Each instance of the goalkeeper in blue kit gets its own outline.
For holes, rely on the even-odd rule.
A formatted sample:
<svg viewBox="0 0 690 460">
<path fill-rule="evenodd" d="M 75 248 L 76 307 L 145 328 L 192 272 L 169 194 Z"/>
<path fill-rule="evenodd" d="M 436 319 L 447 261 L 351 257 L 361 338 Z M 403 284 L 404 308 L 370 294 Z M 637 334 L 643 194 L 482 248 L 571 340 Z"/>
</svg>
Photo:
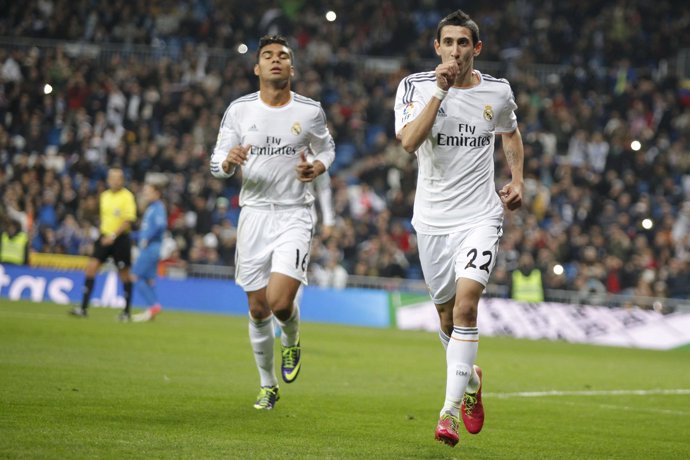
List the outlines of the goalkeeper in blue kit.
<svg viewBox="0 0 690 460">
<path fill-rule="evenodd" d="M 167 216 L 165 207 L 161 199 L 162 189 L 160 184 L 146 183 L 143 189 L 144 200 L 147 204 L 142 220 L 142 224 L 138 241 L 139 255 L 134 264 L 132 271 L 135 281 L 135 288 L 149 307 L 143 312 L 133 316 L 131 320 L 139 322 L 153 319 L 162 310 L 155 288 L 155 284 L 163 237 L 167 227 Z"/>
</svg>

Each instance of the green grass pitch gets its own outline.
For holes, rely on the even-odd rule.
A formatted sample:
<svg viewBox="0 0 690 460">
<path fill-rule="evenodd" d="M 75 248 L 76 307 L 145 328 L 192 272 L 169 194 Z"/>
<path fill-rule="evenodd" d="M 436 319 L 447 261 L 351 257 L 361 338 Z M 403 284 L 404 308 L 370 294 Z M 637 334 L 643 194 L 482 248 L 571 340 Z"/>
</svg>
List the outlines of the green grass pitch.
<svg viewBox="0 0 690 460">
<path fill-rule="evenodd" d="M 417 459 L 470 458 L 541 459 L 575 458 L 588 459 L 690 459 L 690 349 L 661 352 L 482 337 L 478 360 L 485 373 L 484 403 L 488 418 L 480 435 L 461 434 L 460 444 L 453 449 L 434 441 L 433 433 L 444 394 L 445 378 L 443 350 L 435 334 L 306 323 L 302 325 L 303 369 L 295 384 L 281 384 L 281 398 L 274 411 L 260 412 L 251 407 L 258 390 L 258 377 L 248 343 L 246 318 L 165 311 L 154 323 L 118 324 L 115 310 L 91 309 L 89 319 L 68 318 L 66 306 L 0 300 L 0 458 L 81 459 L 105 458 L 292 459 Z"/>
</svg>

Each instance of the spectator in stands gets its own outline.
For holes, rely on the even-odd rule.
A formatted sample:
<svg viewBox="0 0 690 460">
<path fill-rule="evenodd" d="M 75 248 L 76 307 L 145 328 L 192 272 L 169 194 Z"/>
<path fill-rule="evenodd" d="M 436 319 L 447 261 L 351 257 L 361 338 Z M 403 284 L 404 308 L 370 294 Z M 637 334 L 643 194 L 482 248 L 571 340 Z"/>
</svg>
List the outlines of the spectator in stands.
<svg viewBox="0 0 690 460">
<path fill-rule="evenodd" d="M 81 247 L 85 239 L 88 238 L 88 235 L 84 235 L 82 229 L 72 214 L 67 214 L 55 233 L 58 246 L 67 254 L 72 254 L 76 255 L 81 253 Z"/>
<path fill-rule="evenodd" d="M 319 264 L 316 264 L 312 267 L 314 280 L 315 280 L 317 286 L 338 289 L 342 289 L 347 286 L 348 274 L 344 267 L 341 265 L 336 257 L 331 256 L 326 258 L 325 264 L 322 268 Z"/>
<path fill-rule="evenodd" d="M 518 263 L 518 267 L 512 271 L 509 281 L 509 288 L 510 296 L 513 300 L 525 302 L 544 302 L 544 291 L 541 270 L 535 265 L 533 256 L 529 252 L 521 253 Z"/>
<path fill-rule="evenodd" d="M 666 283 L 669 297 L 677 299 L 690 299 L 690 265 L 688 261 L 676 258 L 672 258 L 671 261 L 666 279 Z"/>
<path fill-rule="evenodd" d="M 0 237 L 0 263 L 7 263 L 17 265 L 24 265 L 28 263 L 29 252 L 28 235 L 22 230 L 18 223 L 10 219 L 6 219 L 2 233 Z"/>
</svg>

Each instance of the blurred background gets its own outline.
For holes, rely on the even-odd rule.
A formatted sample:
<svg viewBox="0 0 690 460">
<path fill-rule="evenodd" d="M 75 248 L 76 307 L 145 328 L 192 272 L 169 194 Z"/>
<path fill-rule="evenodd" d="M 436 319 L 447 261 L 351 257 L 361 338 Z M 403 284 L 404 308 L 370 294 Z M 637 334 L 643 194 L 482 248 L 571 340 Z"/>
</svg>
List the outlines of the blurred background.
<svg viewBox="0 0 690 460">
<path fill-rule="evenodd" d="M 296 55 L 294 91 L 322 102 L 338 150 L 331 170 L 336 226 L 319 229 L 312 245 L 310 284 L 334 288 L 353 286 L 425 292 L 411 220 L 417 165 L 395 140 L 393 106 L 398 82 L 409 73 L 433 69 L 438 62 L 432 45 L 438 21 L 457 6 L 477 20 L 484 48 L 474 67 L 485 73 L 509 79 L 519 107 L 517 114 L 525 146 L 525 207 L 507 214 L 499 259 L 486 294 L 492 297 L 513 297 L 513 272 L 540 274 L 544 300 L 577 304 L 633 306 L 669 313 L 688 304 L 690 289 L 690 10 L 684 2 L 665 0 L 495 2 L 387 1 L 161 1 L 28 0 L 20 2 L 0 1 L 0 223 L 6 235 L 26 234 L 29 253 L 89 255 L 98 232 L 98 194 L 104 190 L 107 167 L 117 165 L 125 169 L 128 188 L 138 195 L 148 173 L 161 173 L 170 181 L 164 197 L 169 215 L 161 274 L 173 277 L 233 278 L 239 185 L 237 178 L 221 181 L 211 177 L 208 164 L 224 110 L 233 99 L 259 88 L 252 70 L 259 36 L 276 32 L 288 37 Z M 498 141 L 495 155 L 497 188 L 510 180 L 510 173 Z"/>
</svg>

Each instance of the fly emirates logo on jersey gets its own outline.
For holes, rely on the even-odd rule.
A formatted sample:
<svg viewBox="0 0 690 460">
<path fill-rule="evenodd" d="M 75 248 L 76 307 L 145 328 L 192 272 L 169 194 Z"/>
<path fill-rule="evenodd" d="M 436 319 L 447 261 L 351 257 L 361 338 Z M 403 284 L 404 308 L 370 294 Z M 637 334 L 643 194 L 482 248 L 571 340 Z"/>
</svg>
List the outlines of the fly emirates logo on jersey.
<svg viewBox="0 0 690 460">
<path fill-rule="evenodd" d="M 490 145 L 492 136 L 484 131 L 480 130 L 477 133 L 477 126 L 463 123 L 459 123 L 457 126 L 457 131 L 451 131 L 451 133 L 440 131 L 436 134 L 436 143 L 439 146 L 454 147 L 485 147 Z"/>
<path fill-rule="evenodd" d="M 298 148 L 296 145 L 289 144 L 284 142 L 283 138 L 274 136 L 266 136 L 264 142 L 260 145 L 252 145 L 251 153 L 252 155 L 267 156 L 279 155 L 288 156 L 293 156 L 297 154 Z"/>
</svg>

